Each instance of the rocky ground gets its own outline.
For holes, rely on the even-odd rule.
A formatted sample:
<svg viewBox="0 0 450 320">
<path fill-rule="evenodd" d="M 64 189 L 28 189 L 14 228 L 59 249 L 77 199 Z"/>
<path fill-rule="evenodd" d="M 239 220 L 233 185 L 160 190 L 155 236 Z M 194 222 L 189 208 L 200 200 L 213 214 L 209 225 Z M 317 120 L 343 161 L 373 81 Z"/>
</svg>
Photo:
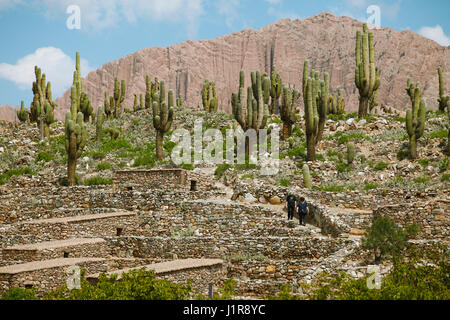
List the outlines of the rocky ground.
<svg viewBox="0 0 450 320">
<path fill-rule="evenodd" d="M 274 176 L 262 176 L 258 166 L 235 165 L 228 168 L 202 165 L 183 167 L 217 179 L 216 187 L 220 192 L 213 192 L 210 197 L 199 199 L 201 205 L 216 211 L 235 205 L 237 212 L 255 209 L 256 215 L 233 216 L 245 230 L 242 236 L 237 230 L 226 235 L 227 239 L 238 246 L 242 242 L 242 252 L 217 246 L 222 255 L 213 254 L 229 261 L 229 276 L 240 278 L 240 294 L 254 296 L 257 286 L 260 294 L 273 292 L 264 288 L 266 279 L 271 279 L 270 285 L 277 285 L 277 278 L 288 279 L 295 287 L 303 281 L 309 281 L 322 271 L 335 272 L 342 269 L 356 276 L 364 276 L 364 267 L 371 263 L 370 254 L 359 249 L 360 239 L 374 214 L 389 214 L 399 223 L 420 222 L 422 228 L 419 238 L 424 241 L 435 240 L 449 242 L 449 213 L 450 160 L 444 155 L 447 133 L 446 116 L 428 112 L 424 136 L 418 143 L 419 161 L 409 161 L 404 152 L 408 141 L 403 117 L 392 114 L 373 115 L 359 121 L 353 115 L 331 116 L 326 125 L 324 138 L 317 148 L 318 161 L 309 165 L 313 181 L 313 190 L 306 190 L 303 185 L 302 169 L 306 154 L 304 130 L 301 125 L 295 128 L 292 138 L 281 142 L 280 172 Z M 52 124 L 50 141 L 40 142 L 37 125 L 1 122 L 0 128 L 0 190 L 17 189 L 26 196 L 27 184 L 32 188 L 47 185 L 60 186 L 66 174 L 66 156 L 64 148 L 64 128 L 61 122 Z M 128 168 L 144 169 L 177 167 L 167 158 L 162 163 L 156 160 L 154 154 L 154 132 L 151 115 L 146 109 L 135 113 L 124 113 L 120 119 L 105 121 L 104 128 L 112 127 L 121 129 L 121 136 L 112 142 L 106 135 L 100 143 L 95 141 L 95 125 L 89 124 L 90 141 L 78 163 L 77 172 L 80 184 L 111 184 L 114 170 Z M 321 225 L 309 220 L 307 228 L 285 221 L 284 200 L 287 193 L 303 194 L 323 215 Z M 204 117 L 204 129 L 210 128 L 227 129 L 233 126 L 232 116 L 220 113 L 209 115 L 188 108 L 179 108 L 176 113 L 176 120 L 172 129 L 184 128 L 193 131 L 195 118 Z M 289 249 L 291 239 L 305 239 L 322 243 L 298 258 L 293 250 L 293 257 L 289 259 L 289 252 L 277 252 L 276 241 L 284 242 Z M 348 167 L 345 158 L 347 141 L 355 142 L 356 154 L 354 163 Z M 1 212 L 1 220 L 14 222 L 20 218 L 20 212 Z M 252 251 L 252 241 L 248 237 L 256 236 L 261 255 Z M 173 147 L 168 133 L 164 146 L 167 156 Z M 193 236 L 215 232 L 210 225 L 198 231 Z M 342 248 L 335 250 L 330 238 L 342 241 Z M 281 126 L 279 119 L 275 116 L 270 120 L 271 126 Z M 200 203 L 190 203 L 191 199 L 178 200 L 196 208 Z M 273 224 L 270 235 L 263 235 L 269 223 Z"/>
</svg>

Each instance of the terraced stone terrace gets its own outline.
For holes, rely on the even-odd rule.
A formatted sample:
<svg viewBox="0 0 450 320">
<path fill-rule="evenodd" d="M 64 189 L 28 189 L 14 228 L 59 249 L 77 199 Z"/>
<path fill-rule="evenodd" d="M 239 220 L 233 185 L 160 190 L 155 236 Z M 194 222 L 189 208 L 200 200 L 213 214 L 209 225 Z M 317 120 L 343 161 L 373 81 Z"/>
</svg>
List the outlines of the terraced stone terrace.
<svg viewBox="0 0 450 320">
<path fill-rule="evenodd" d="M 42 294 L 45 290 L 54 289 L 64 284 L 67 278 L 67 268 L 74 265 L 86 269 L 89 279 L 94 282 L 100 272 L 121 274 L 125 270 L 144 267 L 155 271 L 158 278 L 184 283 L 189 279 L 194 280 L 194 292 L 207 294 L 209 282 L 216 288 L 232 277 L 237 281 L 238 296 L 260 298 L 278 292 L 282 284 L 291 284 L 294 289 L 303 281 L 312 281 L 321 271 L 354 270 L 357 276 L 363 276 L 364 272 L 360 271 L 364 255 L 359 248 L 362 226 L 371 218 L 372 211 L 351 209 L 329 208 L 314 199 L 307 199 L 310 205 L 310 214 L 307 218 L 308 226 L 300 226 L 297 220 L 288 221 L 282 205 L 247 203 L 230 200 L 234 190 L 219 183 L 201 182 L 201 178 L 196 178 L 202 187 L 202 192 L 187 188 L 157 189 L 157 184 L 147 184 L 145 180 L 124 182 L 108 187 L 83 187 L 65 188 L 48 185 L 40 187 L 35 185 L 26 192 L 32 194 L 13 206 L 14 193 L 4 189 L 0 194 L 2 222 L 0 240 L 0 288 L 34 286 Z M 12 209 L 22 214 L 15 217 L 4 214 Z M 354 224 L 348 223 L 349 216 L 353 217 Z"/>
</svg>

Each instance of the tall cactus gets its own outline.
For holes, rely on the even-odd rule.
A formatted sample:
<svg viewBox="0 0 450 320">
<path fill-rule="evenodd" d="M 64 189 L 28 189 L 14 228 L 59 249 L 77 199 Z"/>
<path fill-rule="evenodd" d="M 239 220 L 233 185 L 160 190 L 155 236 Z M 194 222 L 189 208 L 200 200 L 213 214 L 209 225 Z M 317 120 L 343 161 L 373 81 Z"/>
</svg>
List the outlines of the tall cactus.
<svg viewBox="0 0 450 320">
<path fill-rule="evenodd" d="M 85 123 L 86 122 L 88 122 L 90 117 L 95 115 L 94 114 L 93 108 L 87 94 L 84 92 L 81 93 L 80 108 L 80 110 L 83 114 Z"/>
<path fill-rule="evenodd" d="M 87 140 L 87 132 L 86 127 L 83 121 L 83 113 L 79 112 L 76 116 L 76 121 L 73 120 L 73 116 L 70 111 L 66 113 L 65 124 L 65 147 L 68 157 L 68 178 L 69 186 L 74 186 L 76 182 L 75 178 L 75 174 L 77 159 L 81 156 Z"/>
<path fill-rule="evenodd" d="M 96 125 L 96 139 L 97 141 L 101 141 L 102 139 L 102 127 L 105 120 L 104 117 L 105 115 L 104 110 L 102 106 L 99 106 L 97 110 Z"/>
<path fill-rule="evenodd" d="M 268 105 L 264 103 L 265 99 L 268 95 L 268 91 L 269 86 L 267 85 L 270 80 L 266 77 L 262 78 L 260 72 L 252 73 L 252 86 L 249 86 L 247 90 L 247 106 L 244 110 L 244 91 L 245 93 L 244 84 L 245 80 L 244 71 L 240 71 L 240 82 L 239 93 L 232 93 L 232 113 L 244 132 L 250 129 L 254 129 L 257 133 L 266 126 L 269 115 Z M 245 147 L 246 157 L 249 157 L 250 149 L 249 140 L 247 136 Z M 267 92 L 262 92 L 264 87 Z"/>
<path fill-rule="evenodd" d="M 110 99 L 113 104 L 111 107 L 113 109 L 114 115 L 116 119 L 119 118 L 119 117 L 122 112 L 122 104 L 125 98 L 126 90 L 126 85 L 125 80 L 122 80 L 119 86 L 119 82 L 117 78 L 115 78 L 114 83 L 114 90 L 113 99 Z"/>
<path fill-rule="evenodd" d="M 33 95 L 34 93 L 33 101 L 30 108 L 31 116 L 32 121 L 36 121 L 40 132 L 41 141 L 46 137 L 49 138 L 49 127 L 54 121 L 54 114 L 53 114 L 55 105 L 53 101 L 52 102 L 51 84 L 49 81 L 47 84 L 45 74 L 42 74 L 41 69 L 35 66 L 35 72 L 36 80 L 33 84 Z"/>
<path fill-rule="evenodd" d="M 202 101 L 204 110 L 208 113 L 217 112 L 218 106 L 218 99 L 216 87 L 215 83 L 205 80 L 202 90 Z"/>
<path fill-rule="evenodd" d="M 359 118 L 364 118 L 367 114 L 369 106 L 369 102 L 373 97 L 374 94 L 378 89 L 380 85 L 379 69 L 375 66 L 373 33 L 369 33 L 368 30 L 367 24 L 363 24 L 363 35 L 358 29 L 356 39 L 356 53 L 355 84 L 359 91 Z"/>
<path fill-rule="evenodd" d="M 443 77 L 443 73 L 441 67 L 438 67 L 439 87 L 439 99 L 438 97 L 439 109 L 440 111 L 444 112 L 448 104 L 448 101 L 450 101 L 450 95 L 445 96 L 445 86 Z"/>
<path fill-rule="evenodd" d="M 272 72 L 270 84 L 270 95 L 271 99 L 270 110 L 269 110 L 271 114 L 276 114 L 280 96 L 282 94 L 283 86 L 282 80 L 280 75 L 276 72 L 276 69 L 274 65 Z"/>
<path fill-rule="evenodd" d="M 17 116 L 20 122 L 28 122 L 29 120 L 29 112 L 24 107 L 24 101 L 21 101 L 21 106 L 19 110 L 17 110 Z"/>
<path fill-rule="evenodd" d="M 418 81 L 415 87 L 411 80 L 410 77 L 407 82 L 407 86 L 406 90 L 409 96 L 412 103 L 412 109 L 407 110 L 406 115 L 406 129 L 409 136 L 409 151 L 410 159 L 417 159 L 417 140 L 423 135 L 424 131 L 426 108 L 424 100 L 421 97 L 420 84 Z"/>
<path fill-rule="evenodd" d="M 283 121 L 283 137 L 286 141 L 292 134 L 292 127 L 296 120 L 296 108 L 298 103 L 299 95 L 298 91 L 294 89 L 293 90 L 283 87 L 280 111 L 281 120 Z"/>
<path fill-rule="evenodd" d="M 151 84 L 151 80 L 149 75 L 147 75 L 146 78 L 146 85 L 145 102 L 145 109 L 150 109 L 152 105 L 152 99 Z"/>
<path fill-rule="evenodd" d="M 104 112 L 107 118 L 111 118 L 113 114 L 113 112 L 110 103 L 110 99 L 108 93 L 109 92 L 105 92 L 104 108 Z"/>
<path fill-rule="evenodd" d="M 165 99 L 165 82 L 161 81 L 159 84 L 160 89 L 159 94 L 155 93 L 152 98 L 153 102 L 153 125 L 156 131 L 156 154 L 158 159 L 163 160 L 163 144 L 164 134 L 168 132 L 173 122 L 174 112 L 173 104 L 174 100 L 173 91 L 169 89 L 168 96 L 168 104 L 166 104 Z"/>
<path fill-rule="evenodd" d="M 315 148 L 320 141 L 322 137 L 326 120 L 327 119 L 329 98 L 329 77 L 327 73 L 324 74 L 324 81 L 319 80 L 319 74 L 313 70 L 311 70 L 310 77 L 308 77 L 309 71 L 309 62 L 305 60 L 303 76 L 303 92 L 305 111 L 305 119 L 307 143 L 307 157 L 308 161 L 316 161 Z"/>
</svg>

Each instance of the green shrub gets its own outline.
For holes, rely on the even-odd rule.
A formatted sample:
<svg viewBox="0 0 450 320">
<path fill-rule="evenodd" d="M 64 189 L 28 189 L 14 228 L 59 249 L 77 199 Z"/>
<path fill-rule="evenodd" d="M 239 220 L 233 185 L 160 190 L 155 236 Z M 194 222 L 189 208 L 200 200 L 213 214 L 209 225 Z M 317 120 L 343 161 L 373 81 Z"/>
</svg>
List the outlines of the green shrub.
<svg viewBox="0 0 450 320">
<path fill-rule="evenodd" d="M 390 164 L 382 161 L 377 163 L 373 166 L 373 169 L 376 171 L 384 171 L 387 167 Z"/>
<path fill-rule="evenodd" d="M 417 183 L 424 184 L 430 181 L 432 179 L 429 177 L 418 177 L 413 180 Z"/>
<path fill-rule="evenodd" d="M 435 131 L 430 133 L 429 136 L 430 139 L 446 139 L 448 136 L 448 131 L 445 129 L 437 131 Z"/>
<path fill-rule="evenodd" d="M 303 131 L 297 126 L 295 126 L 292 131 L 292 135 L 297 137 L 301 137 L 300 138 L 304 136 L 305 135 Z"/>
<path fill-rule="evenodd" d="M 35 160 L 36 164 L 37 163 L 41 161 L 42 161 L 46 163 L 52 161 L 54 158 L 53 154 L 52 154 L 48 152 L 39 152 Z"/>
<path fill-rule="evenodd" d="M 344 191 L 345 190 L 345 186 L 341 185 L 329 184 L 325 184 L 325 185 L 318 187 L 314 186 L 313 189 L 327 192 L 332 192 L 339 193 Z"/>
<path fill-rule="evenodd" d="M 441 177 L 440 181 L 442 182 L 445 182 L 450 180 L 450 174 L 445 174 Z"/>
<path fill-rule="evenodd" d="M 364 187 L 365 192 L 366 191 L 369 191 L 375 189 L 377 189 L 379 186 L 379 184 L 375 183 L 366 183 Z"/>
<path fill-rule="evenodd" d="M 423 168 L 425 168 L 429 165 L 430 161 L 429 159 L 419 159 L 418 162 Z"/>
<path fill-rule="evenodd" d="M 371 226 L 366 231 L 366 233 L 362 239 L 362 248 L 368 250 L 373 251 L 375 259 L 375 263 L 377 264 L 382 260 L 380 259 L 387 256 L 396 257 L 402 255 L 404 250 L 407 245 L 407 241 L 417 234 L 419 231 L 419 227 L 415 224 L 407 226 L 404 230 L 388 217 L 384 216 L 385 217 L 379 217 L 373 220 Z"/>
<path fill-rule="evenodd" d="M 406 123 L 406 118 L 402 117 L 400 117 L 396 116 L 395 118 L 394 116 L 394 120 L 402 123 Z"/>
<path fill-rule="evenodd" d="M 48 292 L 45 298 L 47 300 L 186 300 L 191 293 L 192 288 L 189 280 L 187 286 L 181 285 L 164 280 L 156 280 L 155 274 L 153 270 L 147 271 L 140 269 L 121 274 L 122 276 L 121 280 L 117 282 L 117 275 L 112 275 L 100 274 L 97 285 L 92 285 L 82 277 L 81 282 L 81 289 L 76 289 L 69 291 L 66 285 L 56 290 Z"/>
<path fill-rule="evenodd" d="M 216 169 L 214 173 L 214 174 L 218 179 L 222 177 L 222 175 L 229 169 L 233 167 L 229 164 L 219 164 Z"/>
<path fill-rule="evenodd" d="M 99 152 L 89 152 L 88 155 L 92 158 L 96 160 L 101 160 L 105 158 L 107 153 L 103 152 L 97 151 Z"/>
<path fill-rule="evenodd" d="M 252 174 L 245 174 L 241 176 L 241 178 L 242 180 L 247 179 L 252 179 L 252 180 L 254 179 L 254 175 Z"/>
<path fill-rule="evenodd" d="M 84 180 L 84 185 L 89 186 L 107 185 L 111 185 L 113 184 L 113 180 L 99 176 L 94 176 L 96 177 L 89 178 Z"/>
<path fill-rule="evenodd" d="M 341 161 L 336 164 L 336 169 L 338 172 L 339 173 L 349 172 L 350 170 L 349 166 L 345 163 Z"/>
<path fill-rule="evenodd" d="M 111 167 L 111 164 L 107 163 L 99 163 L 97 166 L 97 170 L 100 171 L 102 171 L 111 169 L 112 165 Z"/>
<path fill-rule="evenodd" d="M 191 171 L 194 170 L 194 166 L 191 164 L 182 164 L 181 168 L 185 170 Z"/>
<path fill-rule="evenodd" d="M 291 180 L 287 178 L 281 178 L 280 181 L 280 185 L 284 187 L 288 187 L 291 186 Z"/>
<path fill-rule="evenodd" d="M 133 166 L 134 167 L 147 166 L 145 167 L 151 168 L 155 166 L 158 162 L 155 151 L 155 143 L 151 143 L 147 145 L 145 150 L 135 159 Z"/>
<path fill-rule="evenodd" d="M 441 173 L 446 171 L 447 169 L 450 165 L 450 159 L 448 157 L 444 157 L 439 166 L 439 169 Z"/>
<path fill-rule="evenodd" d="M 2 185 L 8 182 L 12 176 L 18 176 L 29 175 L 33 175 L 34 173 L 31 168 L 27 167 L 23 167 L 25 168 L 17 169 L 13 169 L 9 170 L 2 174 L 0 174 L 0 185 Z"/>
<path fill-rule="evenodd" d="M 10 288 L 10 289 L 2 293 L 0 301 L 1 300 L 39 300 L 36 295 L 36 291 L 33 289 L 14 288 Z"/>
</svg>

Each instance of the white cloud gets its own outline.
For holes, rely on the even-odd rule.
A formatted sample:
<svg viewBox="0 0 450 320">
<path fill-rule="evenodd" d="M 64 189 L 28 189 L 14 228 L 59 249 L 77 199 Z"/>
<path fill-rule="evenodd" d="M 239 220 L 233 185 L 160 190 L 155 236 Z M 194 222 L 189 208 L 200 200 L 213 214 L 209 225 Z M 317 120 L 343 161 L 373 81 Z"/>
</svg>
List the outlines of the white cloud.
<svg viewBox="0 0 450 320">
<path fill-rule="evenodd" d="M 0 10 L 8 9 L 8 8 L 12 7 L 17 4 L 19 4 L 23 1 L 21 0 L 0 0 Z"/>
<path fill-rule="evenodd" d="M 225 23 L 229 28 L 233 28 L 235 21 L 239 18 L 238 9 L 240 4 L 240 0 L 218 0 L 216 3 L 217 8 L 219 13 L 220 14 L 225 16 Z"/>
<path fill-rule="evenodd" d="M 273 5 L 278 4 L 282 2 L 282 0 L 264 0 L 267 2 Z"/>
<path fill-rule="evenodd" d="M 78 5 L 81 10 L 81 30 L 86 31 L 98 31 L 110 27 L 117 26 L 121 21 L 125 20 L 132 23 L 140 18 L 158 22 L 163 21 L 167 21 L 186 24 L 188 33 L 195 32 L 198 27 L 198 17 L 204 13 L 203 5 L 206 0 L 31 0 L 26 3 L 22 0 L 0 0 L 0 11 L 4 7 L 19 4 L 23 4 L 34 8 L 39 11 L 48 18 L 53 18 L 62 16 L 67 17 L 66 12 L 67 7 L 71 5 Z"/>
<path fill-rule="evenodd" d="M 443 46 L 450 46 L 450 36 L 447 36 L 440 25 L 438 25 L 434 27 L 428 27 L 426 26 L 421 28 L 418 33 L 425 37 L 430 39 L 433 40 L 439 44 Z"/>
<path fill-rule="evenodd" d="M 33 53 L 19 59 L 15 65 L 4 63 L 0 63 L 0 77 L 11 81 L 17 84 L 20 89 L 31 89 L 33 81 L 35 80 L 34 68 L 36 65 L 42 69 L 42 72 L 46 74 L 46 79 L 51 82 L 52 88 L 52 93 L 54 98 L 61 95 L 72 85 L 73 79 L 73 73 L 75 69 L 75 60 L 64 53 L 61 49 L 52 47 L 44 47 L 38 49 Z M 83 77 L 93 70 L 85 59 L 81 59 L 81 69 Z"/>
</svg>

